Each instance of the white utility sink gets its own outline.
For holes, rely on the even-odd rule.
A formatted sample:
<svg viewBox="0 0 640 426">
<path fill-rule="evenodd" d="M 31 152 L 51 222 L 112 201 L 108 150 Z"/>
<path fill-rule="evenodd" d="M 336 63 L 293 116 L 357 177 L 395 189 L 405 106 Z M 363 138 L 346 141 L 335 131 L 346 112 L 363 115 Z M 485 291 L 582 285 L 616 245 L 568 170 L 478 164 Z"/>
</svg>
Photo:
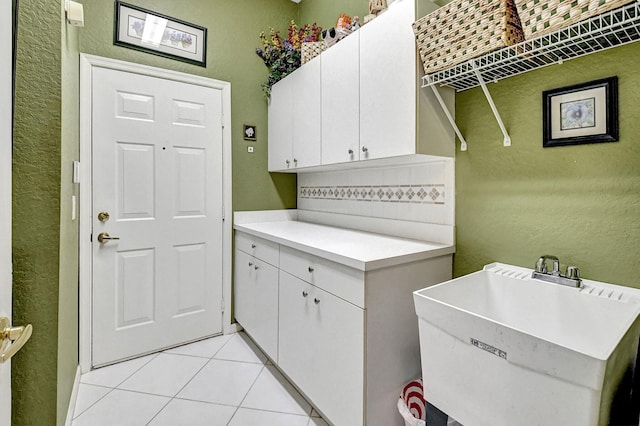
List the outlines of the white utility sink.
<svg viewBox="0 0 640 426">
<path fill-rule="evenodd" d="M 482 425 L 608 425 L 613 398 L 623 377 L 636 362 L 640 332 L 640 290 L 587 280 L 582 280 L 583 288 L 574 288 L 530 278 L 532 270 L 494 262 L 478 272 L 414 292 L 414 301 L 419 320 L 422 366 L 426 400 L 467 426 Z"/>
</svg>

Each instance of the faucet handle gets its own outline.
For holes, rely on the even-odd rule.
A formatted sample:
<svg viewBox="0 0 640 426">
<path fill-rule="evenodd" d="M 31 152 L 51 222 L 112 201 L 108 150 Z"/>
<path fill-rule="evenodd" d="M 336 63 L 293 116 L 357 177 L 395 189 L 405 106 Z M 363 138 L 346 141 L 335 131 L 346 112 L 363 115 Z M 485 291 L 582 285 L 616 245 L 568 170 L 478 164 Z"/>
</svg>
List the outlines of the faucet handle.
<svg viewBox="0 0 640 426">
<path fill-rule="evenodd" d="M 547 274 L 548 272 L 547 260 L 553 260 L 553 267 L 552 274 L 559 276 L 560 274 L 560 263 L 557 257 L 552 255 L 542 255 L 536 263 L 535 270 L 536 272 L 543 273 Z"/>
<path fill-rule="evenodd" d="M 567 269 L 566 273 L 566 277 L 572 279 L 579 279 L 580 277 L 579 271 L 578 267 L 574 266 L 568 266 Z"/>
</svg>

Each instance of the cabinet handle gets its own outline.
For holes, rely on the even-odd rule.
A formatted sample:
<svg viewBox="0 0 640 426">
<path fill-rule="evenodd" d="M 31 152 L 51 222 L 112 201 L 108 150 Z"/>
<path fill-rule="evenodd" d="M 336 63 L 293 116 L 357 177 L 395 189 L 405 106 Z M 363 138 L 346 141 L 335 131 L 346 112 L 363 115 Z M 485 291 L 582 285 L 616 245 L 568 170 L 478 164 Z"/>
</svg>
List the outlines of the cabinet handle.
<svg viewBox="0 0 640 426">
<path fill-rule="evenodd" d="M 303 297 L 307 297 L 308 296 L 308 292 L 306 291 L 302 291 L 302 295 Z"/>
<path fill-rule="evenodd" d="M 362 152 L 365 152 L 365 154 L 368 150 L 368 148 L 364 146 L 362 148 Z"/>
<path fill-rule="evenodd" d="M 316 305 L 320 303 L 320 299 L 318 298 L 314 298 L 314 302 Z"/>
<path fill-rule="evenodd" d="M 311 273 L 314 271 L 314 268 L 310 266 L 308 268 L 308 272 Z"/>
<path fill-rule="evenodd" d="M 348 152 L 349 155 L 353 155 L 354 153 L 355 152 L 351 149 L 349 149 Z"/>
<path fill-rule="evenodd" d="M 287 168 L 290 164 L 290 161 L 288 159 L 286 160 Z"/>
<path fill-rule="evenodd" d="M 293 162 L 296 163 L 297 163 L 297 159 L 295 158 L 293 158 Z"/>
<path fill-rule="evenodd" d="M 256 245 L 255 244 L 251 244 L 251 248 L 254 249 L 256 248 Z"/>
<path fill-rule="evenodd" d="M 252 262 L 248 262 L 248 266 L 250 267 L 254 265 L 253 264 Z"/>
<path fill-rule="evenodd" d="M 254 270 L 258 270 L 259 269 L 258 265 L 255 265 L 254 268 Z"/>
</svg>

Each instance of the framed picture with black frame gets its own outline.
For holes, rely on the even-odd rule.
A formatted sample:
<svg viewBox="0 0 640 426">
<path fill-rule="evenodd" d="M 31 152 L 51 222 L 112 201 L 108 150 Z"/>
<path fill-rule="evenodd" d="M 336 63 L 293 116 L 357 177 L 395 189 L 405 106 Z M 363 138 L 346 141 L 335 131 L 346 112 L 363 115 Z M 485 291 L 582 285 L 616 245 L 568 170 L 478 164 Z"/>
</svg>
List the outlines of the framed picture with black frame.
<svg viewBox="0 0 640 426">
<path fill-rule="evenodd" d="M 548 147 L 618 141 L 619 136 L 618 117 L 618 81 L 617 76 L 611 77 L 546 91 L 542 93 L 543 109 L 543 147 Z"/>
<path fill-rule="evenodd" d="M 206 68 L 206 57 L 207 29 L 193 24 L 116 0 L 115 6 L 114 44 L 125 47 L 201 66 Z"/>
</svg>

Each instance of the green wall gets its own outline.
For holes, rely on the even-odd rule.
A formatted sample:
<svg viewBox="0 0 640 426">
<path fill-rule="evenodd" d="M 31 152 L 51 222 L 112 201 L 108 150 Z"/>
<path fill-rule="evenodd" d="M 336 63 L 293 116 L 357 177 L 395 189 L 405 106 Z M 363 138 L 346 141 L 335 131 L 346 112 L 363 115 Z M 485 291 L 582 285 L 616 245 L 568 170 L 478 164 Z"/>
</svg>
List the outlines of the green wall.
<svg viewBox="0 0 640 426">
<path fill-rule="evenodd" d="M 205 68 L 113 45 L 114 6 L 112 1 L 91 2 L 84 5 L 85 15 L 85 26 L 80 37 L 80 52 L 179 71 L 231 82 L 232 106 L 233 210 L 247 210 L 293 208 L 296 202 L 295 175 L 271 174 L 267 173 L 267 104 L 259 84 L 267 77 L 267 69 L 254 51 L 260 42 L 258 35 L 270 26 L 285 30 L 290 20 L 297 15 L 297 4 L 287 0 L 242 1 L 212 0 L 206 2 L 194 0 L 181 1 L 153 0 L 136 0 L 129 3 L 208 28 L 207 64 Z M 257 142 L 250 143 L 243 140 L 243 124 L 257 125 Z M 249 145 L 254 146 L 254 154 L 246 153 Z"/>
<path fill-rule="evenodd" d="M 53 424 L 56 418 L 59 276 L 61 149 L 61 51 L 60 3 L 47 0 L 20 0 L 17 56 L 13 167 L 13 300 L 14 324 L 32 324 L 34 328 L 32 337 L 25 347 L 12 359 L 12 425 L 36 425 Z"/>
<path fill-rule="evenodd" d="M 502 147 L 502 135 L 480 88 L 460 93 L 456 97 L 457 121 L 469 145 L 468 152 L 456 152 L 456 200 L 457 250 L 454 262 L 455 275 L 459 276 L 482 268 L 487 263 L 498 261 L 532 268 L 541 254 L 558 255 L 563 265 L 577 265 L 585 278 L 615 283 L 640 288 L 638 265 L 640 253 L 640 122 L 636 119 L 640 111 L 636 101 L 640 98 L 640 77 L 637 71 L 640 64 L 640 42 L 573 60 L 491 84 L 489 88 L 512 138 L 512 147 Z M 542 91 L 615 75 L 619 77 L 619 108 L 620 142 L 548 148 L 542 148 Z"/>
</svg>

